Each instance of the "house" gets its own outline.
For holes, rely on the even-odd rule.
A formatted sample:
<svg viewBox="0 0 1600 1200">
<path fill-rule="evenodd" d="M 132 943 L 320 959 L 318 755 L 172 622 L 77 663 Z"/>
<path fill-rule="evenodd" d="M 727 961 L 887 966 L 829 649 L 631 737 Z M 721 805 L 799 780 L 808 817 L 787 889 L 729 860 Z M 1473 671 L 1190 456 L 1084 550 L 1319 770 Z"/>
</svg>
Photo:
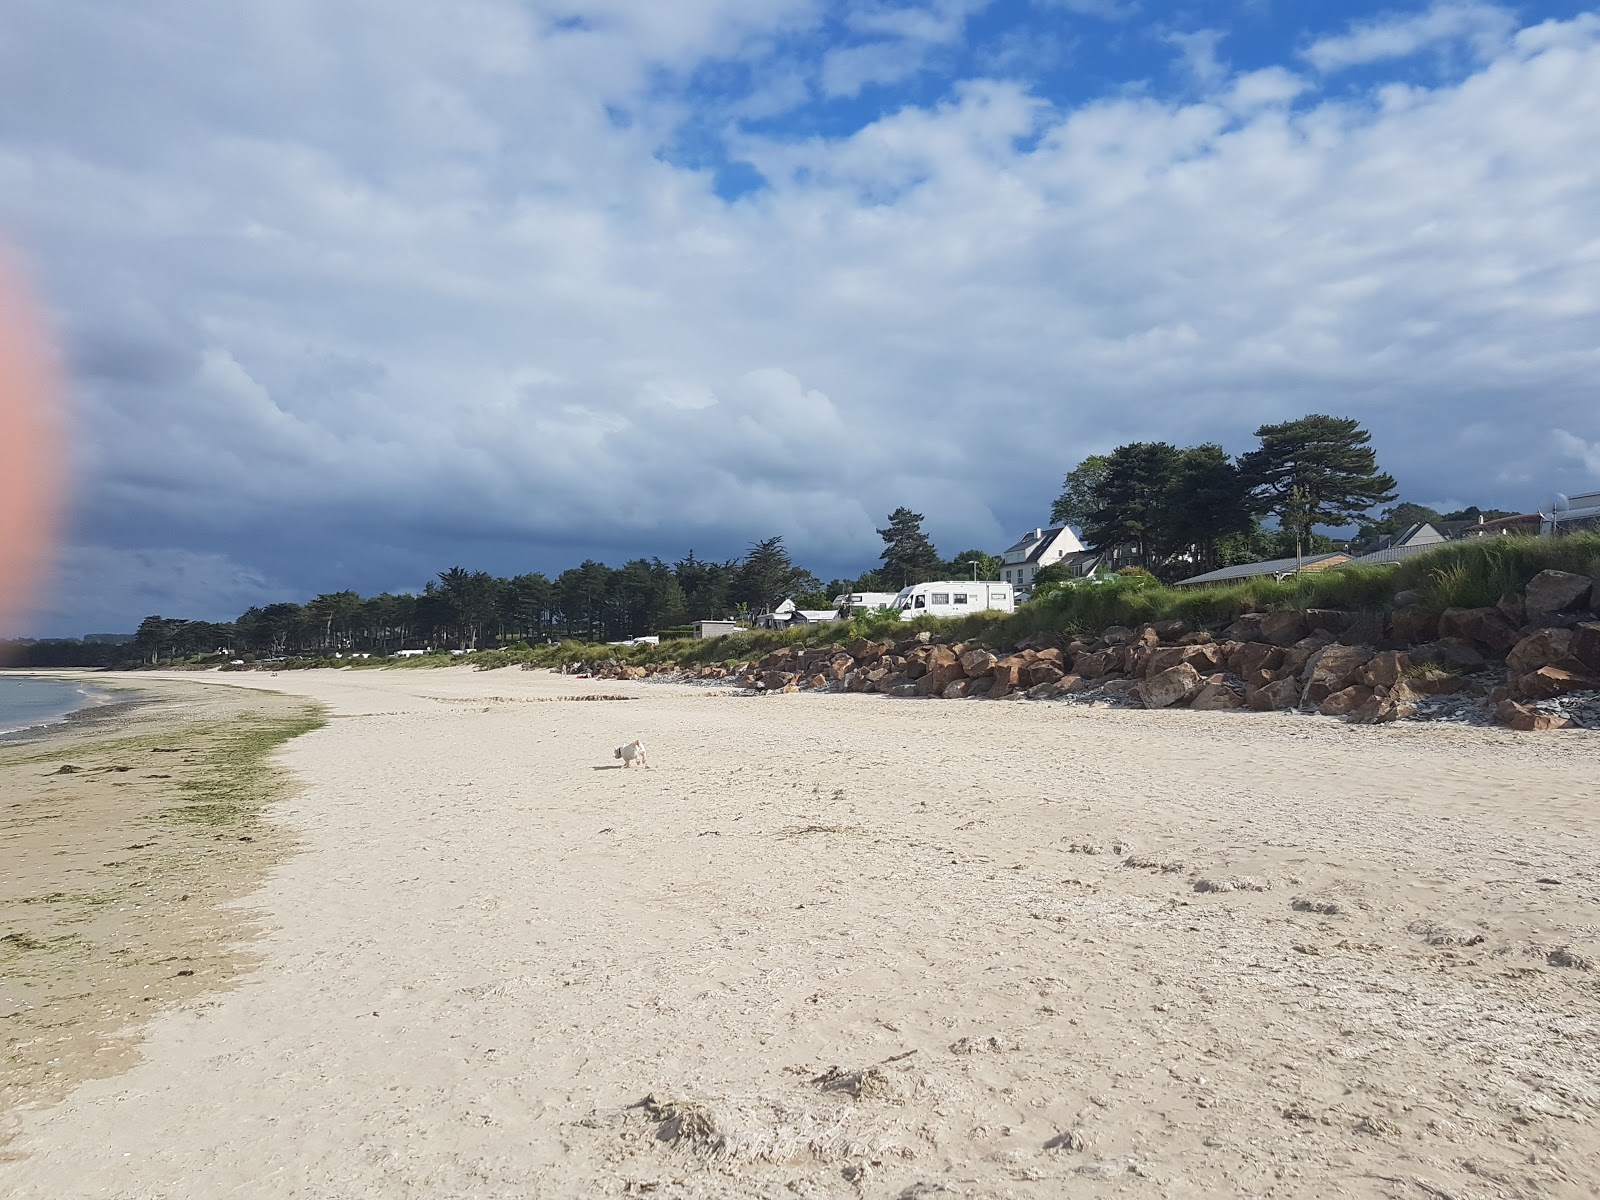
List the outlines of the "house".
<svg viewBox="0 0 1600 1200">
<path fill-rule="evenodd" d="M 1298 560 L 1292 557 L 1231 566 L 1179 581 L 1173 586 L 1184 587 L 1222 586 L 1257 578 L 1285 579 L 1298 573 L 1310 573 L 1344 565 L 1351 561 L 1350 555 L 1340 552 L 1304 556 Z"/>
<path fill-rule="evenodd" d="M 1002 553 L 1001 580 L 1021 590 L 1029 588 L 1038 570 L 1045 566 L 1065 562 L 1070 566 L 1091 556 L 1068 526 L 1049 528 L 1035 527 Z M 1074 570 L 1074 574 L 1087 573 Z"/>
<path fill-rule="evenodd" d="M 704 620 L 694 623 L 694 636 L 698 639 L 709 639 L 744 631 L 744 627 L 734 620 Z"/>
<path fill-rule="evenodd" d="M 1396 563 L 1445 544 L 1449 539 L 1431 523 L 1423 522 L 1411 526 L 1399 533 L 1372 539 L 1353 548 L 1356 552 L 1349 565 L 1380 565 Z"/>
</svg>

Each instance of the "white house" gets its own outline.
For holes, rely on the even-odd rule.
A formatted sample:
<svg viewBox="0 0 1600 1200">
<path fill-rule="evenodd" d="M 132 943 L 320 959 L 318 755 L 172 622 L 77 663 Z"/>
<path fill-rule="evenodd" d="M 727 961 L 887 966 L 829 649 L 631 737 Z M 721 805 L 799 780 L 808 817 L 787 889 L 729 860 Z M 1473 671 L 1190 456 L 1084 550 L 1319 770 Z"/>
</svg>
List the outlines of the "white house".
<svg viewBox="0 0 1600 1200">
<path fill-rule="evenodd" d="M 1085 548 L 1068 526 L 1050 528 L 1036 528 L 1028 532 L 1015 544 L 1003 552 L 1000 579 L 1023 591 L 1029 589 L 1039 568 L 1057 563 L 1073 555 L 1085 555 Z"/>
</svg>

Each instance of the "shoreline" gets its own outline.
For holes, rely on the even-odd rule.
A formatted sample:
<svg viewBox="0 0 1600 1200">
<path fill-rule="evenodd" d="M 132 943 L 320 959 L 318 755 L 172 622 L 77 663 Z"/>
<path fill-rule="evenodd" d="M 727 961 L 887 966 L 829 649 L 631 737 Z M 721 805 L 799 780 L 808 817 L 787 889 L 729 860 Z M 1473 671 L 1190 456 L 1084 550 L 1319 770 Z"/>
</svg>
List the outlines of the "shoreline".
<svg viewBox="0 0 1600 1200">
<path fill-rule="evenodd" d="M 41 739 L 56 731 L 83 726 L 97 720 L 111 719 L 149 701 L 147 693 L 134 686 L 119 687 L 96 684 L 91 681 L 92 673 L 64 670 L 59 673 L 38 670 L 0 669 L 0 678 L 20 678 L 75 683 L 88 690 L 82 691 L 83 703 L 67 711 L 31 724 L 11 729 L 0 729 L 0 746 Z"/>
<path fill-rule="evenodd" d="M 0 1063 L 0 1162 L 24 1112 L 57 1101 L 85 1080 L 119 1074 L 139 1059 L 144 1027 L 157 1012 L 231 985 L 251 961 L 245 940 L 252 917 L 237 907 L 293 843 L 265 813 L 272 800 L 287 792 L 288 777 L 260 763 L 268 749 L 241 755 L 233 749 L 241 738 L 298 718 L 306 704 L 286 696 L 205 687 L 204 681 L 118 680 L 95 685 L 116 698 L 0 740 L 0 846 L 12 867 L 0 881 L 0 1033 L 7 1053 Z M 246 795 L 252 798 L 230 812 L 212 802 L 218 793 Z"/>
</svg>

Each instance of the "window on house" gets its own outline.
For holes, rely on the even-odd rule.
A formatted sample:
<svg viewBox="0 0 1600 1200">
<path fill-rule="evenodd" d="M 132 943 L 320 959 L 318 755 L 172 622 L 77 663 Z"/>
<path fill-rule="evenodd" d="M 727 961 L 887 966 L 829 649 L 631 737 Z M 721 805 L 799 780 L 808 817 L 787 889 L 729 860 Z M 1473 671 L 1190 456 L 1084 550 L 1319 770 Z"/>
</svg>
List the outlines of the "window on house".
<svg viewBox="0 0 1600 1200">
<path fill-rule="evenodd" d="M 950 602 L 950 593 L 933 593 L 930 597 L 931 603 L 935 605 L 948 605 Z"/>
</svg>

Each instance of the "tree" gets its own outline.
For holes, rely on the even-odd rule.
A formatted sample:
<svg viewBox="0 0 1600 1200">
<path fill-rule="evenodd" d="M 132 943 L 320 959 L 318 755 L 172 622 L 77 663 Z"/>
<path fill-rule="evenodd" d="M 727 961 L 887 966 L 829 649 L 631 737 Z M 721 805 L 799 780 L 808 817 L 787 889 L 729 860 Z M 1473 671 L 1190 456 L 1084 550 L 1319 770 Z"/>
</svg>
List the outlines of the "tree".
<svg viewBox="0 0 1600 1200">
<path fill-rule="evenodd" d="M 1369 433 L 1353 419 L 1314 414 L 1293 421 L 1257 428 L 1260 447 L 1242 456 L 1239 465 L 1255 512 L 1276 514 L 1283 528 L 1294 535 L 1298 557 L 1315 524 L 1342 526 L 1358 522 L 1374 507 L 1394 500 L 1395 478 L 1378 471 Z"/>
<path fill-rule="evenodd" d="M 819 586 L 819 581 L 808 571 L 795 565 L 783 545 L 782 536 L 775 536 L 751 545 L 740 567 L 734 591 L 737 600 L 754 612 L 767 612 L 783 599 L 796 593 L 811 591 Z"/>
<path fill-rule="evenodd" d="M 1081 529 L 1086 523 L 1090 513 L 1101 507 L 1097 490 L 1105 476 L 1110 460 L 1108 455 L 1089 455 L 1063 479 L 1063 491 L 1052 506 L 1050 519 L 1053 524 L 1069 525 Z"/>
<path fill-rule="evenodd" d="M 943 573 L 944 567 L 934 546 L 921 529 L 923 515 L 901 506 L 888 515 L 889 528 L 876 530 L 886 545 L 880 557 L 883 563 L 882 574 L 896 590 L 917 583 L 936 579 Z"/>
<path fill-rule="evenodd" d="M 1187 552 L 1198 571 L 1212 570 L 1215 564 L 1217 544 L 1224 539 L 1251 531 L 1254 523 L 1247 504 L 1244 481 L 1236 465 L 1218 444 L 1206 444 L 1181 450 L 1170 488 L 1169 509 L 1162 533 L 1165 544 L 1159 547 L 1164 557 Z"/>
<path fill-rule="evenodd" d="M 1140 565 L 1148 568 L 1156 552 L 1171 542 L 1171 492 L 1183 454 L 1175 447 L 1165 442 L 1141 442 L 1119 446 L 1107 458 L 1104 473 L 1096 486 L 1095 497 L 1099 506 L 1087 515 L 1082 535 L 1091 546 L 1102 551 L 1121 545 L 1133 545 Z"/>
<path fill-rule="evenodd" d="M 999 557 L 990 555 L 980 549 L 962 551 L 952 560 L 946 573 L 954 580 L 974 578 L 984 580 L 997 580 L 1004 561 Z"/>
</svg>

